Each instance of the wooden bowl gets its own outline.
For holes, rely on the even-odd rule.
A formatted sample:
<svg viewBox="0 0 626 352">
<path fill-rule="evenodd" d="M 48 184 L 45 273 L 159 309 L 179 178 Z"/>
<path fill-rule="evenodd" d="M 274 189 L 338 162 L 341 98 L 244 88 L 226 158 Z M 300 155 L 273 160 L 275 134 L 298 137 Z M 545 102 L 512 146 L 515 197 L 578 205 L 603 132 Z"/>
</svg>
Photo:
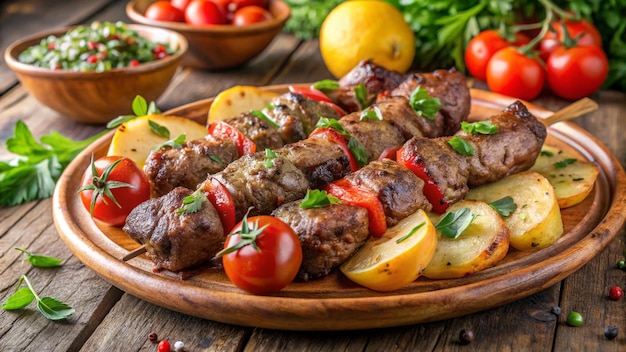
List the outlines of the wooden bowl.
<svg viewBox="0 0 626 352">
<path fill-rule="evenodd" d="M 183 59 L 182 65 L 202 69 L 222 69 L 240 66 L 254 58 L 264 50 L 281 30 L 290 16 L 290 7 L 281 0 L 270 0 L 269 10 L 274 19 L 245 26 L 223 25 L 192 26 L 178 22 L 167 22 L 151 20 L 144 16 L 145 10 L 154 1 L 148 0 L 134 0 L 127 4 L 126 13 L 133 21 L 146 25 L 174 30 L 184 35 L 189 40 L 189 50 Z"/>
<path fill-rule="evenodd" d="M 9 46 L 5 53 L 5 62 L 15 73 L 25 89 L 42 104 L 75 121 L 92 124 L 103 124 L 120 115 L 130 114 L 132 110 L 132 102 L 137 95 L 144 97 L 148 102 L 156 100 L 166 89 L 180 64 L 182 58 L 188 47 L 188 43 L 184 36 L 170 30 L 140 25 L 128 25 L 128 28 L 135 30 L 143 37 L 154 42 L 165 43 L 179 50 L 168 57 L 134 67 L 121 68 L 103 72 L 77 72 L 65 70 L 52 70 L 18 62 L 18 55 L 29 47 L 38 44 L 44 38 L 50 35 L 61 35 L 67 32 L 70 27 L 39 33 L 20 40 Z"/>
</svg>

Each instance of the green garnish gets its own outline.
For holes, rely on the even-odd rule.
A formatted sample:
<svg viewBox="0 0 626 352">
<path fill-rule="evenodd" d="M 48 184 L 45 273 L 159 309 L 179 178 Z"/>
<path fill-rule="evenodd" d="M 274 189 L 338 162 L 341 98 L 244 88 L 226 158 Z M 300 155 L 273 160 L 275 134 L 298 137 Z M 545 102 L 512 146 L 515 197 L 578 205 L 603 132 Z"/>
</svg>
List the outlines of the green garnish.
<svg viewBox="0 0 626 352">
<path fill-rule="evenodd" d="M 48 256 L 32 254 L 32 253 L 22 248 L 16 247 L 15 249 L 24 253 L 27 257 L 25 260 L 29 261 L 33 266 L 43 268 L 51 268 L 60 266 L 63 260 L 58 258 Z"/>
<path fill-rule="evenodd" d="M 383 120 L 383 116 L 381 111 L 379 107 L 377 106 L 372 106 L 369 108 L 365 109 L 361 111 L 360 116 L 360 121 L 365 121 L 369 120 L 374 121 L 381 121 Z"/>
<path fill-rule="evenodd" d="M 360 167 L 367 165 L 368 161 L 368 154 L 364 146 L 355 138 L 351 136 L 348 141 L 348 147 L 350 151 Z"/>
<path fill-rule="evenodd" d="M 543 148 L 540 152 L 541 157 L 542 156 L 553 157 L 554 155 L 554 153 L 548 150 L 543 150 Z"/>
<path fill-rule="evenodd" d="M 177 209 L 176 214 L 180 215 L 183 214 L 189 214 L 197 212 L 201 209 L 203 204 L 208 200 L 206 194 L 200 189 L 194 191 L 191 195 L 184 197 L 181 208 Z"/>
<path fill-rule="evenodd" d="M 568 165 L 573 164 L 577 162 L 577 159 L 573 158 L 567 158 L 553 164 L 554 167 L 558 169 L 567 167 Z"/>
<path fill-rule="evenodd" d="M 170 132 L 168 128 L 155 122 L 151 120 L 148 120 L 149 128 L 150 126 L 151 131 L 157 135 L 165 138 L 168 139 L 170 138 Z"/>
<path fill-rule="evenodd" d="M 277 155 L 275 153 L 275 152 L 268 148 L 266 148 L 265 151 L 265 157 L 264 164 L 266 168 L 270 168 L 274 166 L 274 164 L 273 159 L 277 158 Z"/>
<path fill-rule="evenodd" d="M 132 106 L 132 110 L 135 115 L 122 115 L 115 118 L 107 123 L 106 127 L 110 129 L 115 128 L 126 122 L 134 119 L 138 117 L 153 114 L 160 114 L 161 112 L 157 107 L 155 102 L 153 101 L 148 104 L 146 100 L 142 96 L 138 95 L 133 99 Z"/>
<path fill-rule="evenodd" d="M 277 128 L 281 127 L 274 121 L 264 112 L 260 110 L 252 110 L 250 113 L 253 115 L 269 124 L 271 127 L 279 129 Z"/>
<path fill-rule="evenodd" d="M 39 141 L 35 139 L 25 123 L 19 119 L 15 125 L 13 136 L 6 140 L 6 150 L 17 156 L 5 162 L 0 160 L 0 205 L 6 205 L 11 206 L 34 200 L 47 198 L 52 195 L 56 182 L 67 165 L 86 147 L 109 131 L 104 131 L 96 135 L 81 141 L 74 141 L 52 130 L 48 135 L 42 136 Z"/>
<path fill-rule="evenodd" d="M 450 212 L 446 213 L 444 217 L 441 218 L 435 226 L 435 229 L 442 233 L 446 237 L 454 239 L 458 238 L 472 222 L 476 216 L 471 213 L 469 208 L 462 208 L 455 212 Z"/>
<path fill-rule="evenodd" d="M 422 222 L 411 230 L 409 233 L 396 240 L 397 245 L 398 244 L 406 240 L 415 234 L 421 227 L 425 226 L 425 222 Z"/>
<path fill-rule="evenodd" d="M 153 152 L 158 150 L 164 147 L 170 147 L 174 149 L 180 149 L 184 146 L 181 144 L 185 142 L 186 136 L 185 134 L 182 134 L 172 140 L 169 140 L 156 146 L 151 149 Z"/>
<path fill-rule="evenodd" d="M 448 141 L 448 144 L 458 153 L 464 156 L 473 156 L 474 154 L 474 150 L 472 146 L 464 139 L 458 136 L 455 136 Z"/>
<path fill-rule="evenodd" d="M 308 190 L 303 200 L 300 204 L 300 207 L 304 209 L 315 208 L 320 208 L 328 206 L 332 204 L 339 204 L 343 202 L 336 197 L 330 194 L 323 190 L 315 190 Z"/>
<path fill-rule="evenodd" d="M 339 89 L 340 86 L 337 80 L 325 79 L 314 83 L 312 86 L 312 88 L 324 91 L 325 90 L 334 90 Z"/>
<path fill-rule="evenodd" d="M 514 201 L 512 197 L 506 196 L 490 203 L 487 204 L 491 207 L 502 217 L 507 217 L 517 209 L 517 206 Z"/>
<path fill-rule="evenodd" d="M 31 304 L 33 300 L 37 300 L 37 308 L 47 319 L 54 320 L 61 320 L 67 318 L 75 312 L 75 309 L 70 306 L 69 305 L 51 297 L 46 297 L 40 298 L 36 293 L 31 283 L 26 275 L 22 275 L 18 282 L 15 293 L 7 298 L 1 308 L 4 310 L 16 310 L 24 308 Z M 22 282 L 26 283 L 27 287 L 22 287 Z"/>
<path fill-rule="evenodd" d="M 348 136 L 350 135 L 348 131 L 338 122 L 338 120 L 321 116 L 320 117 L 315 127 L 316 128 L 330 128 L 334 130 L 344 136 Z"/>
<path fill-rule="evenodd" d="M 409 101 L 410 105 L 413 109 L 419 116 L 423 116 L 431 120 L 435 118 L 436 114 L 441 108 L 441 103 L 439 98 L 434 98 L 429 95 L 428 91 L 420 86 L 419 86 L 411 93 Z"/>
<path fill-rule="evenodd" d="M 369 106 L 373 103 L 373 99 L 369 99 L 369 93 L 367 88 L 364 83 L 359 83 L 358 85 L 353 88 L 354 94 L 355 92 L 355 97 L 356 99 L 360 109 L 362 110 Z"/>
<path fill-rule="evenodd" d="M 489 121 L 479 121 L 471 123 L 465 121 L 461 121 L 461 126 L 462 130 L 470 134 L 474 135 L 479 134 L 488 135 L 497 133 L 499 129 L 498 126 L 493 124 Z"/>
<path fill-rule="evenodd" d="M 258 251 L 259 249 L 256 242 L 257 237 L 270 225 L 266 225 L 260 228 L 258 220 L 254 222 L 253 226 L 250 229 L 247 217 L 249 216 L 247 212 L 242 221 L 241 230 L 235 232 L 228 235 L 231 236 L 237 234 L 241 240 L 233 245 L 228 247 L 217 253 L 215 257 L 219 258 L 225 255 L 236 251 L 244 246 L 251 245 L 254 249 Z"/>
<path fill-rule="evenodd" d="M 219 163 L 224 163 L 224 162 L 219 156 L 215 155 L 210 155 L 209 157 L 210 159 Z"/>
</svg>

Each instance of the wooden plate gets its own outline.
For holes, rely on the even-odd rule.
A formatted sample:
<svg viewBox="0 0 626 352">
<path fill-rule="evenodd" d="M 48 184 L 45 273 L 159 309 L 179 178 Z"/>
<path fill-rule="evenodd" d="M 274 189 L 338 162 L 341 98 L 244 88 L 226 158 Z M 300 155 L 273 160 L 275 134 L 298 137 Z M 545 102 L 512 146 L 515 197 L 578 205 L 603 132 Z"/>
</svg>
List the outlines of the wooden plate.
<svg viewBox="0 0 626 352">
<path fill-rule="evenodd" d="M 60 236 L 78 259 L 112 284 L 133 295 L 157 305 L 191 315 L 231 324 L 289 330 L 346 330 L 397 326 L 445 319 L 484 310 L 522 298 L 551 286 L 576 271 L 602 251 L 620 230 L 624 222 L 626 176 L 617 159 L 594 137 L 572 123 L 560 123 L 549 128 L 548 143 L 562 147 L 596 163 L 601 170 L 594 190 L 584 202 L 562 211 L 565 233 L 554 246 L 530 253 L 511 251 L 504 260 L 495 267 L 461 279 L 441 280 L 419 279 L 403 289 L 389 293 L 374 292 L 354 284 L 336 272 L 323 279 L 306 283 L 295 282 L 274 296 L 256 296 L 236 289 L 222 272 L 204 271 L 183 282 L 175 273 L 152 273 L 152 263 L 143 255 L 124 263 L 119 259 L 138 245 L 119 229 L 95 223 L 84 208 L 77 195 L 82 173 L 87 168 L 92 152 L 97 157 L 105 154 L 112 137 L 112 132 L 92 144 L 69 165 L 58 182 L 54 197 L 54 219 Z M 472 90 L 472 119 L 484 118 L 496 113 L 511 103 L 513 99 L 485 91 Z M 192 118 L 204 123 L 212 100 L 208 99 L 180 107 L 167 113 Z M 538 118 L 550 115 L 550 111 L 528 104 L 529 108 Z M 272 86 L 265 89 L 281 92 L 286 91 L 286 86 Z"/>
</svg>

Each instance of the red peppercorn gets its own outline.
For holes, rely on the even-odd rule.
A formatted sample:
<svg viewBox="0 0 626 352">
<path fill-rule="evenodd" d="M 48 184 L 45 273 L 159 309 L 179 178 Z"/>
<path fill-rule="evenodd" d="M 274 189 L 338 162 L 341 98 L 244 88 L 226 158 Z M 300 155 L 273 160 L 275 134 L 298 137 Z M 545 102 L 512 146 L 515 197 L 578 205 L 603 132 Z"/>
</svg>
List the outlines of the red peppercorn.
<svg viewBox="0 0 626 352">
<path fill-rule="evenodd" d="M 615 286 L 611 288 L 609 292 L 609 298 L 616 301 L 621 299 L 623 296 L 623 291 L 620 287 L 616 286 Z"/>
<path fill-rule="evenodd" d="M 158 337 L 156 333 L 153 332 L 149 334 L 148 339 L 148 340 L 152 342 L 156 342 L 158 339 Z"/>
<path fill-rule="evenodd" d="M 157 347 L 157 351 L 160 352 L 170 352 L 171 348 L 169 341 L 165 340 L 161 340 L 163 341 L 160 341 Z"/>
</svg>

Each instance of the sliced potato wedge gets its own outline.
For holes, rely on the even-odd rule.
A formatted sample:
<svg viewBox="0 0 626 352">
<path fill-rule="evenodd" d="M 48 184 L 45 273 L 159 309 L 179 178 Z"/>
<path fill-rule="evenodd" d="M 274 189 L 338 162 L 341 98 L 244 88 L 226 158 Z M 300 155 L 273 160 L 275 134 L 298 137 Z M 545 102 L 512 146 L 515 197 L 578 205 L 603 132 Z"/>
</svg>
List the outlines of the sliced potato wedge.
<svg viewBox="0 0 626 352">
<path fill-rule="evenodd" d="M 509 230 L 502 218 L 495 210 L 486 203 L 473 200 L 464 200 L 450 206 L 448 212 L 454 212 L 463 208 L 468 208 L 475 217 L 473 221 L 458 238 L 454 239 L 444 236 L 437 230 L 438 239 L 434 257 L 421 274 L 426 277 L 435 279 L 460 278 L 494 266 L 507 255 L 509 247 Z M 431 214 L 431 221 L 436 224 L 443 215 Z"/>
<path fill-rule="evenodd" d="M 589 194 L 593 188 L 599 172 L 598 167 L 594 164 L 576 157 L 556 147 L 544 145 L 541 153 L 531 170 L 542 174 L 553 185 L 560 208 L 565 208 L 573 206 L 583 201 Z"/>
<path fill-rule="evenodd" d="M 263 90 L 253 86 L 235 86 L 225 90 L 218 94 L 211 105 L 208 115 L 208 123 L 219 121 L 238 116 L 243 113 L 264 108 L 267 105 L 279 94 L 274 92 Z"/>
<path fill-rule="evenodd" d="M 388 230 L 381 238 L 371 239 L 364 245 L 347 261 L 339 269 L 351 280 L 368 288 L 379 291 L 390 291 L 398 289 L 416 280 L 423 269 L 431 260 L 434 254 L 437 241 L 436 232 L 432 223 L 426 213 L 422 209 L 404 219 Z"/>
<path fill-rule="evenodd" d="M 192 120 L 186 118 L 171 116 L 153 114 L 153 115 L 142 116 L 126 122 L 119 126 L 113 137 L 107 153 L 107 155 L 120 155 L 128 157 L 137 163 L 139 167 L 143 168 L 147 157 L 153 147 L 158 145 L 168 140 L 168 139 L 153 132 L 149 124 L 149 120 L 167 128 L 170 134 L 170 139 L 174 139 L 182 134 L 186 135 L 185 140 L 191 140 L 205 137 L 207 133 L 206 127 Z"/>
<path fill-rule="evenodd" d="M 519 250 L 528 250 L 548 247 L 557 241 L 563 233 L 563 225 L 560 211 L 553 186 L 548 181 L 545 177 L 538 173 L 529 171 L 509 176 L 499 181 L 472 189 L 464 198 L 479 200 L 489 203 L 507 196 L 512 197 L 517 207 L 508 217 L 503 218 L 510 232 L 510 245 Z"/>
</svg>

